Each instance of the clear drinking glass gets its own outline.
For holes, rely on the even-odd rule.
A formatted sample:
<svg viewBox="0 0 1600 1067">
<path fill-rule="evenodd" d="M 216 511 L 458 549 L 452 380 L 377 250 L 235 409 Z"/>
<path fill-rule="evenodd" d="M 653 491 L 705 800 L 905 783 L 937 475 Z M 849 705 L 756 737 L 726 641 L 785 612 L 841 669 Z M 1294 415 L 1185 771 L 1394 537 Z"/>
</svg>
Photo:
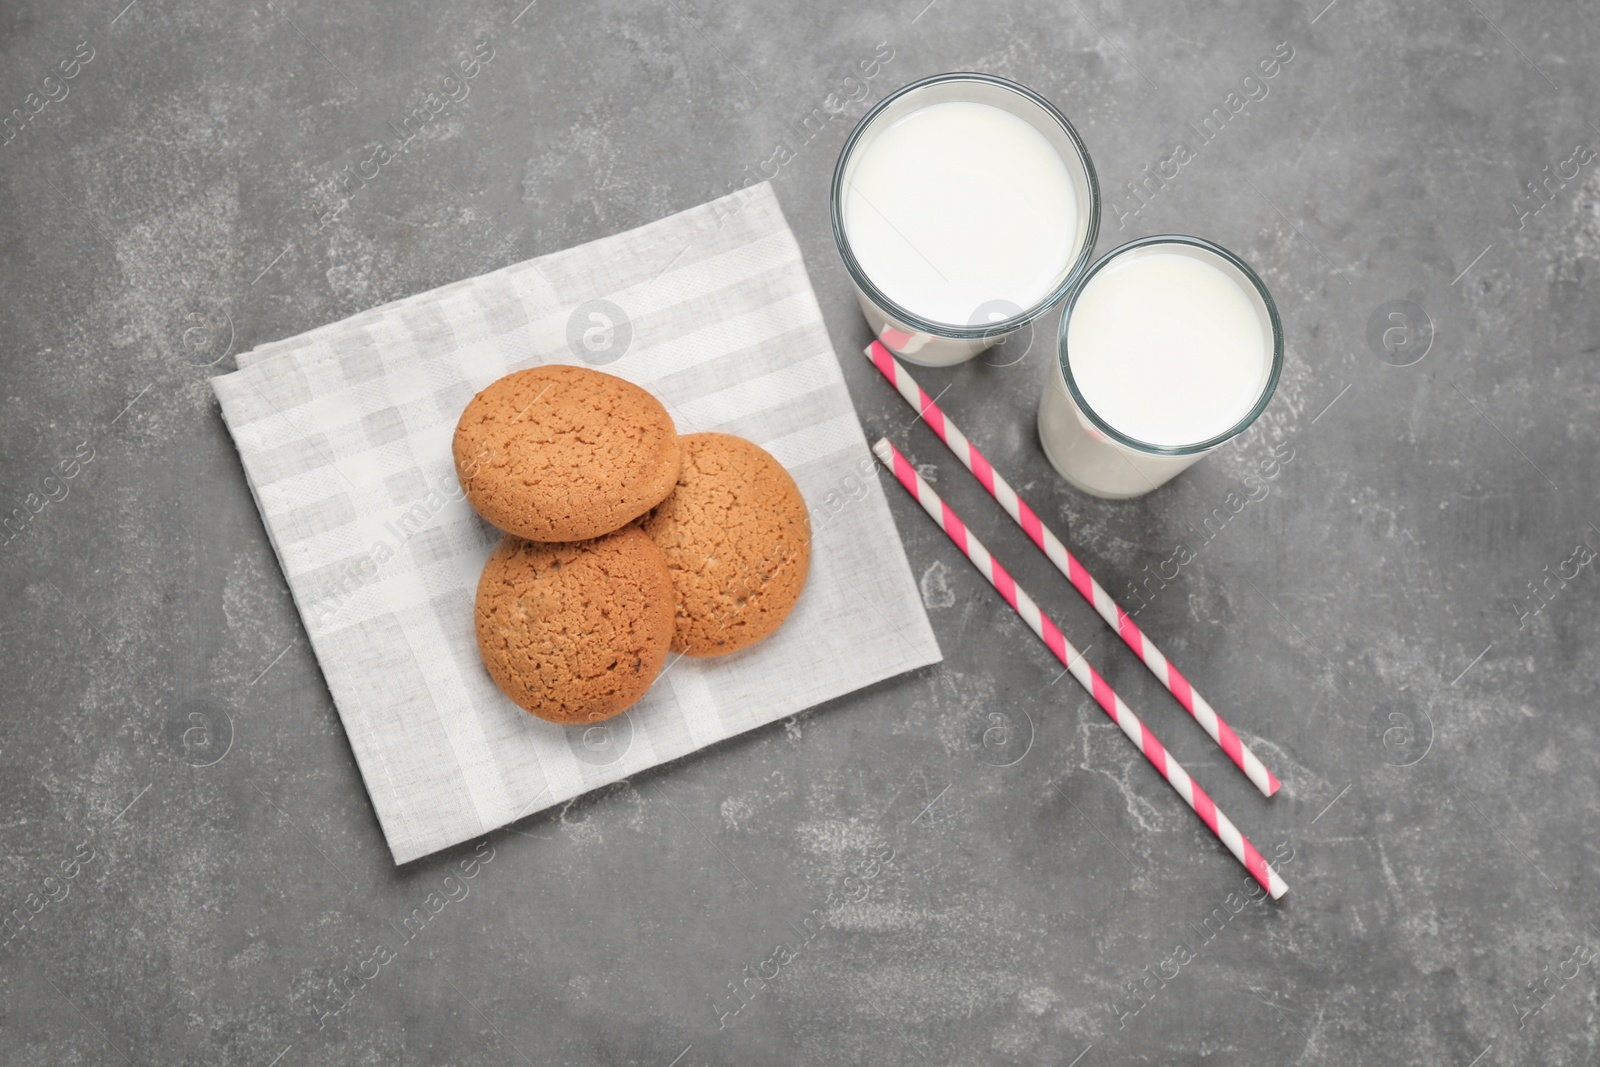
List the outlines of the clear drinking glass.
<svg viewBox="0 0 1600 1067">
<path fill-rule="evenodd" d="M 831 217 L 836 244 L 854 286 L 862 310 L 877 338 L 899 357 L 922 365 L 947 365 L 964 361 L 1018 330 L 1059 301 L 1068 292 L 1086 267 L 1098 233 L 1101 204 L 1096 172 L 1081 138 L 1066 117 L 1045 99 L 1022 85 L 988 74 L 959 72 L 936 75 L 904 86 L 881 101 L 862 118 L 843 146 L 832 182 Z M 967 101 L 992 106 L 1024 120 L 1044 137 L 1063 162 L 1075 199 L 1076 223 L 1071 233 L 1060 234 L 1065 261 L 1046 293 L 1023 308 L 1002 292 L 994 292 L 991 299 L 976 301 L 968 321 L 942 322 L 921 315 L 888 296 L 864 270 L 853 248 L 846 226 L 845 201 L 857 194 L 852 181 L 866 145 L 912 113 L 936 104 Z M 960 143 L 949 143 L 947 158 L 964 157 L 970 149 Z"/>
<path fill-rule="evenodd" d="M 1106 498 L 1128 498 L 1151 491 L 1249 427 L 1266 408 L 1280 378 L 1284 356 L 1283 332 L 1278 310 L 1264 283 L 1244 261 L 1221 246 L 1192 236 L 1157 235 L 1131 241 L 1106 253 L 1086 271 L 1063 307 L 1058 338 L 1058 356 L 1048 372 L 1038 413 L 1039 436 L 1047 458 L 1067 482 L 1089 494 Z M 1087 402 L 1073 369 L 1069 341 L 1074 311 L 1101 271 L 1130 257 L 1154 252 L 1179 252 L 1213 265 L 1239 286 L 1259 317 L 1263 347 L 1259 392 L 1247 411 L 1230 427 L 1205 439 L 1179 444 L 1158 444 L 1140 440 L 1112 423 Z M 1128 387 L 1136 389 L 1149 384 L 1132 382 Z"/>
</svg>

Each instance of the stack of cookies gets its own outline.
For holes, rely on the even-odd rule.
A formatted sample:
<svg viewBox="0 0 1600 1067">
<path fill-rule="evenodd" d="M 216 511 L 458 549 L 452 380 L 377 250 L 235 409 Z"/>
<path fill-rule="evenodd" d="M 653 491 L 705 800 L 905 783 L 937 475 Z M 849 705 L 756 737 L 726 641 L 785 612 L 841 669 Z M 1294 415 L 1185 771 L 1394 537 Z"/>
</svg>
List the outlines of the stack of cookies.
<svg viewBox="0 0 1600 1067">
<path fill-rule="evenodd" d="M 679 436 L 665 408 L 650 393 L 620 378 L 578 366 L 550 365 L 512 373 L 477 394 L 462 414 L 453 441 L 454 462 L 467 498 L 481 516 L 506 532 L 486 563 L 476 594 L 476 637 L 490 677 L 515 703 L 542 719 L 565 724 L 595 723 L 627 709 L 650 688 L 672 650 L 690 656 L 719 656 L 745 648 L 774 633 L 796 603 L 810 566 L 810 529 L 805 504 L 792 478 L 772 456 L 748 440 L 718 432 Z"/>
</svg>

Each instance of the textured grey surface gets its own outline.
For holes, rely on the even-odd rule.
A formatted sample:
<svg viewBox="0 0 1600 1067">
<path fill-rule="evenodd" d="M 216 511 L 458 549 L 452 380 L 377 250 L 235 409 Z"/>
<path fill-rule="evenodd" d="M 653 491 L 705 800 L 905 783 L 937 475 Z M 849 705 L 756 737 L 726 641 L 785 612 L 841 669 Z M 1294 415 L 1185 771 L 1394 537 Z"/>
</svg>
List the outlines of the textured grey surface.
<svg viewBox="0 0 1600 1067">
<path fill-rule="evenodd" d="M 8 1064 L 296 1064 L 1587 1063 L 1598 1055 L 1595 750 L 1597 495 L 1600 163 L 1564 163 L 1599 140 L 1593 10 L 1554 3 L 1203 5 L 1145 10 L 1105 3 L 761 4 L 373 3 L 13 3 L 0 14 L 0 103 L 32 118 L 0 151 L 4 380 L 0 391 L 1 511 L 28 513 L 1 547 L 0 906 L 0 1060 Z M 893 506 L 948 660 L 460 848 L 395 870 L 224 433 L 206 379 L 238 352 L 402 295 L 635 225 L 705 200 L 765 167 L 798 236 L 866 428 L 892 431 L 1177 753 L 1268 855 L 1291 855 L 1283 904 L 1230 909 L 1244 874 L 983 584 L 908 501 Z M 1075 119 L 1113 196 L 1188 140 L 1195 156 L 1121 229 L 1111 208 L 1101 242 L 1175 228 L 1218 239 L 1256 264 L 1283 307 L 1290 358 L 1280 393 L 1256 431 L 1143 500 L 1105 504 L 1055 480 L 1032 438 L 1032 413 L 1054 322 L 986 362 L 920 375 L 943 402 L 1117 592 L 1157 572 L 1184 540 L 1194 554 L 1138 617 L 1286 781 L 1279 798 L 1262 800 L 1008 524 L 855 353 L 866 336 L 827 231 L 826 179 L 848 127 L 872 99 L 917 76 L 954 68 L 985 69 L 1035 86 Z M 324 226 L 342 167 L 356 170 L 480 40 L 493 60 Z M 1369 319 L 1392 300 L 1422 308 L 1434 334 L 1424 358 L 1368 345 Z M 1295 56 L 1209 144 L 1191 129 L 1283 41 Z M 839 117 L 808 138 L 799 124 L 833 94 Z M 94 53 L 67 83 L 47 78 L 82 42 Z M 881 41 L 894 57 L 861 79 Z"/>
</svg>

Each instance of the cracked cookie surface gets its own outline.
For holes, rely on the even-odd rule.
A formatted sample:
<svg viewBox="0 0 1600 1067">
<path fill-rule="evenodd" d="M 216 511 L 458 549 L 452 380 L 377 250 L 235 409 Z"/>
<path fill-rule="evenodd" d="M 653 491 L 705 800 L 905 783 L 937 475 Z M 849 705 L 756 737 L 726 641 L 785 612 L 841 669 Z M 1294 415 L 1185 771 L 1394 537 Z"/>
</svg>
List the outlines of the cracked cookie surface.
<svg viewBox="0 0 1600 1067">
<path fill-rule="evenodd" d="M 673 488 L 682 463 L 678 435 L 665 407 L 647 391 L 622 379 L 583 367 L 558 364 L 525 369 L 498 379 L 469 401 L 458 422 L 452 445 L 457 476 L 471 505 L 482 517 L 499 528 L 529 540 L 555 542 L 586 540 L 616 530 L 660 503 Z"/>
<path fill-rule="evenodd" d="M 673 633 L 674 599 L 672 580 L 662 551 L 634 524 L 601 537 L 584 542 L 542 543 L 505 535 L 487 560 L 477 588 L 475 618 L 478 648 L 490 676 L 510 699 L 539 718 L 562 724 L 582 724 L 604 720 L 628 708 L 648 690 L 664 664 Z"/>
<path fill-rule="evenodd" d="M 707 433 L 680 437 L 683 461 L 675 490 L 643 520 L 643 528 L 665 554 L 677 599 L 672 649 L 693 656 L 720 656 L 748 647 L 775 632 L 797 603 L 809 570 L 811 533 L 805 502 L 792 477 L 774 457 L 750 441 L 729 434 Z"/>
</svg>

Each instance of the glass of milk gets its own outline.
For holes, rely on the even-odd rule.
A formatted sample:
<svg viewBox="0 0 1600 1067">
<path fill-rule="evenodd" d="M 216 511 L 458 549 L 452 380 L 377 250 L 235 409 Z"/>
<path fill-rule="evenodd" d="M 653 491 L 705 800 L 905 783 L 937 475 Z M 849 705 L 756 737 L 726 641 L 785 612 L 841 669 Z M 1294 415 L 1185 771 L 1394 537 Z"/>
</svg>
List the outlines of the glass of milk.
<svg viewBox="0 0 1600 1067">
<path fill-rule="evenodd" d="M 1047 458 L 1068 483 L 1094 496 L 1130 498 L 1154 489 L 1249 427 L 1267 406 L 1279 379 L 1283 361 L 1283 336 L 1278 311 L 1265 285 L 1244 261 L 1220 246 L 1189 236 L 1159 235 L 1135 240 L 1110 251 L 1090 267 L 1062 310 L 1057 359 L 1049 371 L 1039 409 L 1039 436 Z"/>
<path fill-rule="evenodd" d="M 1095 171 L 1080 137 L 1065 117 L 1045 99 L 1021 85 L 982 73 L 947 73 L 902 86 L 867 113 L 844 144 L 833 178 L 831 210 L 835 239 L 865 315 L 877 338 L 902 359 L 925 365 L 947 365 L 965 361 L 1028 323 L 1063 297 L 1086 267 L 1098 231 L 1101 203 Z"/>
</svg>

